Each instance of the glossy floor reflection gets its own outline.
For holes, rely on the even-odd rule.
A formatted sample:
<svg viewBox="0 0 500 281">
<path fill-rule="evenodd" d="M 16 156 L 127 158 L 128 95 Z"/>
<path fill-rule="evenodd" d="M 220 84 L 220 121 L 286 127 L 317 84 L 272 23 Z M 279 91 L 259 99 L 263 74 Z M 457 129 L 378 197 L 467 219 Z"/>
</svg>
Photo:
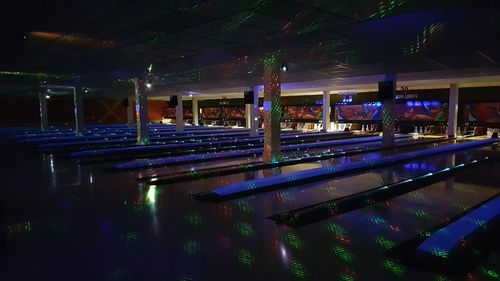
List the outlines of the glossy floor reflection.
<svg viewBox="0 0 500 281">
<path fill-rule="evenodd" d="M 78 165 L 76 161 L 57 156 L 43 155 L 22 145 L 4 142 L 0 144 L 2 180 L 1 195 L 1 215 L 2 236 L 0 268 L 4 280 L 277 280 L 463 280 L 464 278 L 424 272 L 410 268 L 385 255 L 385 251 L 500 191 L 500 178 L 475 177 L 500 167 L 496 162 L 467 171 L 454 178 L 431 185 L 402 196 L 296 229 L 278 225 L 265 217 L 277 212 L 304 206 L 374 187 L 378 185 L 472 159 L 476 156 L 487 151 L 459 152 L 374 170 L 343 177 L 247 197 L 218 204 L 198 201 L 192 198 L 189 191 L 207 189 L 225 183 L 263 176 L 263 171 L 206 180 L 207 184 L 192 182 L 161 186 L 149 186 L 138 184 L 135 180 L 141 171 L 106 173 L 102 171 L 103 165 Z M 497 257 L 493 256 L 471 274 L 475 280 L 493 280 L 498 272 Z M 381 155 L 370 154 L 327 160 L 327 165 L 335 165 Z M 324 163 L 315 162 L 282 168 L 281 173 L 320 166 Z"/>
</svg>

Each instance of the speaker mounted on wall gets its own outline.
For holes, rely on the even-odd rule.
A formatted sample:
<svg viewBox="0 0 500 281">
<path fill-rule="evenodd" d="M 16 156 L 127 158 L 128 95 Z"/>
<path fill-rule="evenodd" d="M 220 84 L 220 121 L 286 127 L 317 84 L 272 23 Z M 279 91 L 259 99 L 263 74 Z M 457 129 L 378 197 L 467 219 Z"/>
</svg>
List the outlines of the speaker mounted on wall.
<svg viewBox="0 0 500 281">
<path fill-rule="evenodd" d="M 244 103 L 247 104 L 254 104 L 254 91 L 244 91 Z"/>
<path fill-rule="evenodd" d="M 170 104 L 169 102 L 170 107 L 177 107 L 178 103 L 177 95 L 173 95 L 175 96 L 170 96 Z"/>
<path fill-rule="evenodd" d="M 380 81 L 378 84 L 378 96 L 379 100 L 389 100 L 394 98 L 395 94 L 395 82 L 393 81 Z"/>
</svg>

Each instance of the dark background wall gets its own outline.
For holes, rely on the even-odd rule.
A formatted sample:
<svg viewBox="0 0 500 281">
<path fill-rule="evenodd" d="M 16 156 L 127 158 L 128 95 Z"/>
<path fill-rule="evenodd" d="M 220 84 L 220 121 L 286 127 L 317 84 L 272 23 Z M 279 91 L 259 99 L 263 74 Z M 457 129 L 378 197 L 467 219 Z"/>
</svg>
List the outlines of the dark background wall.
<svg viewBox="0 0 500 281">
<path fill-rule="evenodd" d="M 39 109 L 39 102 L 37 98 L 33 97 L 5 97 L 0 104 L 0 126 L 38 126 L 40 122 Z M 103 124 L 124 123 L 127 121 L 127 109 L 122 104 L 122 99 L 94 98 L 86 98 L 84 101 L 84 115 L 86 123 L 90 124 L 105 123 Z M 73 101 L 71 96 L 54 96 L 49 99 L 47 104 L 49 124 L 53 125 L 72 124 L 74 120 Z M 162 119 L 164 108 L 166 104 L 164 101 L 156 100 L 148 101 L 148 116 L 150 121 L 157 122 Z M 130 102 L 130 106 L 134 106 L 134 102 Z"/>
<path fill-rule="evenodd" d="M 24 97 L 5 96 L 0 103 L 0 126 L 39 126 L 39 106 L 38 98 L 34 96 Z M 89 97 L 84 100 L 85 119 L 87 123 L 125 123 L 127 119 L 126 114 L 126 108 L 122 104 L 122 99 Z M 53 96 L 48 102 L 48 113 L 49 123 L 54 125 L 63 124 L 72 124 L 74 120 L 73 103 L 71 94 L 61 96 Z M 466 103 L 493 102 L 500 102 L 500 87 L 482 87 L 480 88 L 460 88 L 460 112 Z M 411 90 L 405 92 L 409 94 L 417 94 L 419 100 L 430 100 L 447 101 L 449 90 L 445 89 Z M 283 106 L 315 105 L 320 105 L 322 101 L 322 95 L 313 96 L 295 96 L 283 97 L 281 101 Z M 244 107 L 243 97 L 236 99 L 221 99 L 199 100 L 199 107 Z M 160 100 L 149 100 L 148 105 L 148 116 L 150 122 L 159 122 L 162 118 L 168 102 Z M 377 93 L 361 93 L 353 97 L 353 103 L 377 101 Z M 342 97 L 335 95 L 330 102 L 332 106 L 341 101 Z M 191 101 L 183 101 L 184 108 L 191 108 Z M 258 100 L 262 107 L 262 97 Z M 133 100 L 129 106 L 134 106 Z M 398 94 L 404 93 L 399 90 Z"/>
</svg>

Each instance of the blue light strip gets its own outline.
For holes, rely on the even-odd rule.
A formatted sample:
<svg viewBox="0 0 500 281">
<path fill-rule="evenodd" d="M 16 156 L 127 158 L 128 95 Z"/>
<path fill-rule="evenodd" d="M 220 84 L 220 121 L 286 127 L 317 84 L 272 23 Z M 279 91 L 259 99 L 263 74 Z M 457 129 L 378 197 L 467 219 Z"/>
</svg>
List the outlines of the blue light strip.
<svg viewBox="0 0 500 281">
<path fill-rule="evenodd" d="M 455 166 L 449 167 L 422 175 L 367 190 L 319 203 L 309 206 L 287 211 L 269 217 L 278 222 L 293 226 L 300 226 L 318 221 L 334 215 L 338 215 L 353 210 L 353 206 L 356 208 L 360 208 L 407 193 L 426 186 L 431 183 L 428 181 L 436 180 L 443 176 L 448 175 L 465 166 L 460 164 Z M 480 162 L 487 161 L 489 157 L 485 157 L 478 160 L 474 160 L 464 164 L 470 166 Z M 335 206 L 335 212 L 332 213 L 331 206 Z"/>
<path fill-rule="evenodd" d="M 174 128 L 168 128 L 156 126 L 149 126 L 149 132 L 177 135 L 200 133 L 221 132 L 219 131 L 232 132 L 248 132 L 248 129 L 235 129 L 207 127 L 197 128 L 199 127 L 187 127 L 186 132 L 177 133 Z M 70 129 L 63 129 L 65 130 L 50 131 L 43 133 L 31 132 L 23 134 L 17 133 L 10 133 L 9 138 L 13 139 L 26 140 L 25 142 L 42 140 L 46 137 L 49 141 L 55 139 L 49 137 L 74 136 L 74 130 Z M 125 134 L 136 134 L 137 130 L 134 128 L 86 128 L 84 132 L 87 135 L 77 138 L 68 138 L 68 140 L 85 138 L 87 136 L 102 134 L 116 134 L 120 133 Z"/>
<path fill-rule="evenodd" d="M 73 140 L 86 139 L 90 140 L 95 139 L 99 139 L 96 141 L 80 141 L 72 142 L 52 143 L 42 144 L 38 145 L 38 148 L 58 148 L 69 147 L 73 145 L 90 144 L 108 144 L 112 141 L 116 141 L 116 143 L 125 143 L 131 140 L 135 141 L 136 134 L 124 134 L 120 135 L 106 135 L 74 138 L 76 139 Z M 233 133 L 226 133 L 224 132 L 208 134 L 190 135 L 186 135 L 168 134 L 151 132 L 149 136 L 155 136 L 150 138 L 151 141 L 159 142 L 164 141 L 177 141 L 196 138 L 224 137 L 230 137 L 247 136 L 249 132 Z M 63 138 L 58 138 L 55 140 L 60 140 Z M 129 139 L 122 139 L 127 138 Z"/>
<path fill-rule="evenodd" d="M 445 258 L 455 249 L 459 246 L 462 239 L 467 239 L 472 234 L 480 229 L 480 228 L 485 227 L 496 218 L 500 217 L 500 196 L 498 196 L 492 200 L 491 200 L 464 216 L 450 224 L 438 230 L 417 247 L 417 251 L 434 256 Z"/>
<path fill-rule="evenodd" d="M 191 143 L 189 144 L 173 144 L 157 145 L 139 146 L 119 148 L 114 148 L 94 150 L 86 150 L 69 154 L 72 157 L 79 157 L 99 155 L 103 155 L 112 154 L 118 152 L 133 152 L 148 151 L 162 149 L 172 149 L 192 146 L 195 144 Z M 304 134 L 295 134 L 283 136 L 281 138 L 282 140 L 298 138 L 312 138 L 321 136 L 325 136 L 348 135 L 352 135 L 352 132 L 335 132 L 333 133 Z M 247 142 L 253 140 L 258 140 L 263 139 L 260 137 L 256 137 L 252 138 L 247 138 L 243 140 L 234 140 L 214 141 L 206 142 L 214 145 L 219 144 L 226 144 L 231 143 L 238 144 Z"/>
<path fill-rule="evenodd" d="M 203 160 L 208 161 L 220 158 L 243 156 L 255 154 L 263 154 L 263 148 L 257 148 L 255 149 L 242 150 L 227 152 L 211 153 L 207 154 L 160 158 L 152 160 L 142 160 L 123 163 L 115 166 L 115 170 L 121 170 L 145 168 L 153 166 L 166 165 L 174 165 L 178 163 L 187 162 L 195 160 Z M 346 144 L 355 144 L 371 142 L 382 141 L 382 137 L 365 137 L 367 138 L 362 138 L 339 140 L 292 145 L 282 146 L 281 152 L 306 149 L 317 148 L 331 146 L 336 146 Z M 407 139 L 411 137 L 408 135 L 397 135 L 396 139 Z"/>
<path fill-rule="evenodd" d="M 253 154 L 261 154 L 263 151 L 263 149 L 259 148 L 257 149 L 252 149 L 246 150 L 242 153 L 241 151 L 234 151 L 218 153 L 198 154 L 186 156 L 174 157 L 161 158 L 152 160 L 142 161 L 133 161 L 120 164 L 115 166 L 115 170 L 124 170 L 136 168 L 145 168 L 150 166 L 167 165 L 174 165 L 178 163 L 198 161 L 201 160 L 208 161 L 220 158 L 223 158 L 235 156 L 241 156 Z"/>
<path fill-rule="evenodd" d="M 192 132 L 177 133 L 173 132 L 163 133 L 165 132 L 158 132 L 150 131 L 151 134 L 155 134 L 155 136 L 165 137 L 167 141 L 169 137 L 175 137 L 176 140 L 187 139 L 195 137 L 205 137 L 228 136 L 244 136 L 248 135 L 248 131 L 241 132 L 237 132 L 228 130 L 212 132 L 210 134 L 206 134 L 190 135 Z M 59 141 L 86 140 L 107 139 L 115 138 L 115 139 L 127 137 L 136 137 L 136 133 L 130 133 L 126 134 L 122 133 L 117 134 L 113 133 L 106 133 L 101 135 L 93 135 L 75 136 L 67 137 L 47 138 L 43 138 L 31 139 L 24 142 L 28 142 L 26 143 L 35 142 L 51 141 L 55 140 Z M 65 144 L 65 142 L 61 143 L 56 143 L 46 144 L 46 147 L 56 147 L 61 144 Z M 44 145 L 40 145 L 40 147 L 44 147 Z M 68 143 L 71 144 L 71 142 Z"/>
<path fill-rule="evenodd" d="M 310 180 L 316 178 L 331 177 L 337 174 L 359 169 L 369 169 L 378 166 L 411 159 L 419 157 L 430 156 L 435 154 L 448 152 L 476 147 L 489 145 L 499 141 L 494 139 L 488 139 L 440 147 L 405 153 L 398 155 L 391 156 L 357 162 L 336 167 L 329 167 L 313 169 L 282 175 L 253 180 L 252 181 L 240 182 L 217 188 L 208 193 L 214 194 L 220 197 L 227 196 L 233 196 L 239 193 L 243 193 L 252 190 L 261 190 L 263 191 L 276 185 L 283 185 L 292 186 L 293 182 Z"/>
</svg>

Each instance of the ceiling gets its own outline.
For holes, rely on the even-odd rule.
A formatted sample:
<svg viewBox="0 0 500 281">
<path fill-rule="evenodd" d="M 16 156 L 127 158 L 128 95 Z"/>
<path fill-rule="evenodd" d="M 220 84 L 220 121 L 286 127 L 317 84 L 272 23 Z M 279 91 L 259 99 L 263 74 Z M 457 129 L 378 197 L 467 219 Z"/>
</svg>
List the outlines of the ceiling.
<svg viewBox="0 0 500 281">
<path fill-rule="evenodd" d="M 278 51 L 283 62 L 288 64 L 289 70 L 283 77 L 283 83 L 304 83 L 310 81 L 333 81 L 355 77 L 369 77 L 383 73 L 452 73 L 457 70 L 472 70 L 476 73 L 490 72 L 499 68 L 500 2 L 493 0 L 356 0 L 237 0 L 86 0 L 51 0 L 37 1 L 20 0 L 6 2 L 1 13 L 0 93 L 24 93 L 41 82 L 87 86 L 107 95 L 128 90 L 126 78 L 149 75 L 155 76 L 156 90 L 164 94 L 190 90 L 214 93 L 219 89 L 230 89 L 262 84 L 262 58 L 266 53 Z"/>
</svg>

